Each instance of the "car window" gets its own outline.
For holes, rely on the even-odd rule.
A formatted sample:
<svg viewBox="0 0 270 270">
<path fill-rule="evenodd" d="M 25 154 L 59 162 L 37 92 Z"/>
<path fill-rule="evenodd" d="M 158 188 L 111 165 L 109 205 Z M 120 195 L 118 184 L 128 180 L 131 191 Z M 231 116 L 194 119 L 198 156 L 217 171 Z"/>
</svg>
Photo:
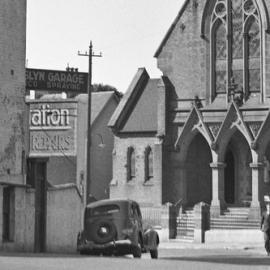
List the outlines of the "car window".
<svg viewBox="0 0 270 270">
<path fill-rule="evenodd" d="M 141 219 L 142 217 L 140 209 L 138 205 L 136 207 L 136 211 L 139 218 Z"/>
<path fill-rule="evenodd" d="M 134 209 L 133 205 L 130 205 L 129 210 L 130 216 L 133 217 L 134 217 L 134 213 L 135 215 L 134 210 Z"/>
<path fill-rule="evenodd" d="M 92 209 L 91 212 L 91 216 L 94 216 L 103 215 L 117 213 L 120 211 L 120 207 L 117 205 L 102 205 L 104 206 L 99 206 Z"/>
<path fill-rule="evenodd" d="M 138 219 L 139 217 L 141 220 L 141 213 L 139 208 L 138 205 L 134 204 L 132 204 L 131 209 L 131 216 L 132 216 Z"/>
</svg>

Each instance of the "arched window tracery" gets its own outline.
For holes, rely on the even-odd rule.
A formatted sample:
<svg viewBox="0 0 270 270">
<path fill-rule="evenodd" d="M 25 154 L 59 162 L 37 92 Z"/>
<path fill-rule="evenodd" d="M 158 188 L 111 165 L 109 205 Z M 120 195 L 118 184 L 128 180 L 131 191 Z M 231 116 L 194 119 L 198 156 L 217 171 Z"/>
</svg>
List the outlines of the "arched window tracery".
<svg viewBox="0 0 270 270">
<path fill-rule="evenodd" d="M 232 81 L 237 91 L 242 91 L 243 95 L 246 99 L 253 93 L 262 91 L 262 77 L 261 58 L 262 54 L 261 49 L 261 23 L 258 8 L 255 0 L 216 0 L 212 11 L 210 28 L 211 36 L 211 53 L 212 99 L 221 94 L 227 94 L 228 100 L 230 100 L 230 92 L 232 88 Z"/>
</svg>

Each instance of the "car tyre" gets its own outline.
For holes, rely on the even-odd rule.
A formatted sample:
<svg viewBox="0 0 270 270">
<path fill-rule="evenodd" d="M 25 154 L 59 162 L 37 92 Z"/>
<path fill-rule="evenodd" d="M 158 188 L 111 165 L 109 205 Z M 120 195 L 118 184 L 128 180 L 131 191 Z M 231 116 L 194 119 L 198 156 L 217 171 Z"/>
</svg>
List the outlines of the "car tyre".
<svg viewBox="0 0 270 270">
<path fill-rule="evenodd" d="M 154 250 L 150 250 L 150 254 L 152 259 L 157 259 L 158 257 L 158 249 L 152 249 Z"/>
<path fill-rule="evenodd" d="M 141 244 L 140 241 L 139 241 L 137 246 L 134 247 L 132 251 L 133 257 L 136 258 L 141 258 L 142 252 Z"/>
<path fill-rule="evenodd" d="M 79 251 L 80 255 L 89 255 L 89 253 L 88 252 L 84 250 L 81 250 Z"/>
</svg>

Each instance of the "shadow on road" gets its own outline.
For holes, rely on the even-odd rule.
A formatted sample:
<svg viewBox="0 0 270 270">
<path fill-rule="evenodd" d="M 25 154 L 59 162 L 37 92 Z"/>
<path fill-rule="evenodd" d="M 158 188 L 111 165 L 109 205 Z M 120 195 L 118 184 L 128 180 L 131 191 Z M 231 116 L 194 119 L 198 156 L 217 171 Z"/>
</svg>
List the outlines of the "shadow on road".
<svg viewBox="0 0 270 270">
<path fill-rule="evenodd" d="M 200 262 L 215 263 L 226 264 L 239 265 L 257 265 L 266 266 L 270 265 L 270 257 L 254 256 L 255 257 L 239 256 L 225 256 L 217 255 L 219 256 L 211 255 L 213 256 L 193 257 L 168 257 L 160 258 L 160 260 L 167 260 L 188 261 Z"/>
<path fill-rule="evenodd" d="M 134 258 L 130 255 L 110 255 L 112 256 L 106 255 L 81 255 L 78 253 L 32 253 L 8 252 L 0 252 L 0 258 L 3 257 L 8 257 L 27 258 L 79 258 L 77 259 L 84 258 L 102 258 L 100 257 L 107 258 L 111 258 L 115 257 L 118 258 L 129 259 Z"/>
<path fill-rule="evenodd" d="M 70 254 L 66 253 L 67 254 L 55 253 L 30 253 L 10 252 L 1 252 L 0 255 L 0 257 L 25 257 L 46 258 L 63 258 L 67 257 L 72 258 L 83 257 L 81 258 L 85 257 L 78 254 L 73 254 L 75 253 Z"/>
</svg>

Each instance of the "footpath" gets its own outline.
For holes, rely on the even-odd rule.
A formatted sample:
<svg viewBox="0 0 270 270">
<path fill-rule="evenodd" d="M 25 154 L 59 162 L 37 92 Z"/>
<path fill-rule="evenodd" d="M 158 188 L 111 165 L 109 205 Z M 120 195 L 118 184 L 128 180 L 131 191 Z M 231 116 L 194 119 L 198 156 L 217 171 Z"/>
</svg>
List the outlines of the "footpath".
<svg viewBox="0 0 270 270">
<path fill-rule="evenodd" d="M 215 250 L 219 249 L 230 250 L 245 250 L 253 252 L 259 254 L 265 254 L 264 243 L 263 241 L 261 244 L 249 242 L 239 243 L 233 243 L 233 241 L 230 243 L 196 243 L 187 241 L 183 241 L 176 239 L 172 239 L 170 240 L 165 242 L 161 242 L 159 246 L 160 249 L 211 249 Z"/>
</svg>

